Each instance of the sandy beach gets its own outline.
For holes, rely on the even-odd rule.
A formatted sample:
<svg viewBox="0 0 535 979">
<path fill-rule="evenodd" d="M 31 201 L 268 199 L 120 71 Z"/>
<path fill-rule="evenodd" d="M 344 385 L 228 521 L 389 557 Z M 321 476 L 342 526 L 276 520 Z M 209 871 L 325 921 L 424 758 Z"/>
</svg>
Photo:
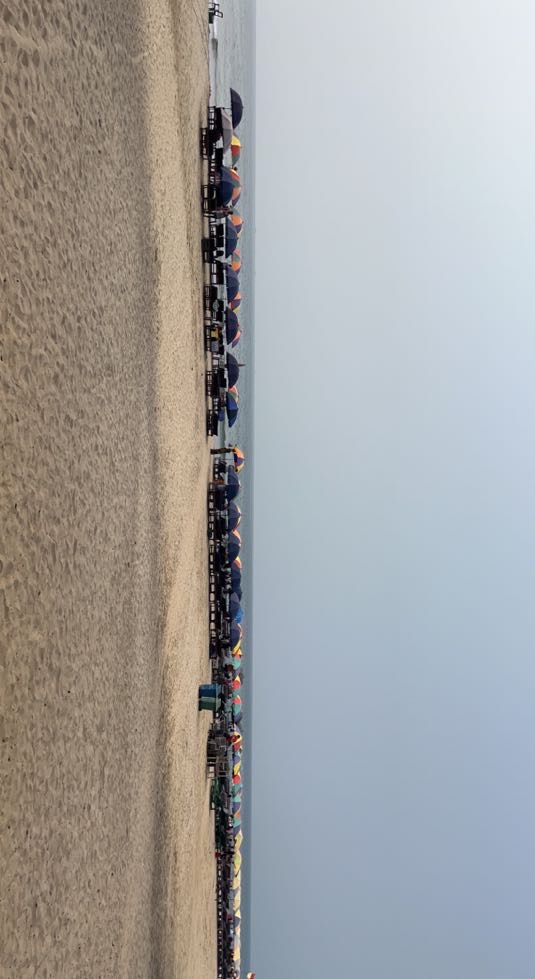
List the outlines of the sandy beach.
<svg viewBox="0 0 535 979">
<path fill-rule="evenodd" d="M 0 977 L 78 979 L 113 977 L 213 977 L 215 960 L 213 832 L 204 767 L 207 719 L 196 711 L 196 685 L 208 676 L 205 500 L 208 467 L 203 378 L 198 131 L 208 94 L 206 3 L 196 0 L 0 0 L 0 74 L 1 502 L 0 585 L 1 651 Z"/>
</svg>

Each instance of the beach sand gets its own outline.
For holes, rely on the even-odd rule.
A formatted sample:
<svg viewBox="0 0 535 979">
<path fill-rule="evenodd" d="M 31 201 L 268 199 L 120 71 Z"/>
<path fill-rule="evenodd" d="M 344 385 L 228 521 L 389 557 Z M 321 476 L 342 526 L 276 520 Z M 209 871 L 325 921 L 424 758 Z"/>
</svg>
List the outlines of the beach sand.
<svg viewBox="0 0 535 979">
<path fill-rule="evenodd" d="M 1 502 L 0 583 L 1 649 L 0 977 L 78 979 L 113 977 L 212 977 L 215 971 L 215 865 L 205 766 L 207 716 L 196 712 L 197 684 L 208 677 L 207 634 L 206 488 L 209 458 L 206 440 L 202 341 L 198 131 L 208 94 L 206 4 L 199 0 L 0 0 L 0 166 Z"/>
</svg>

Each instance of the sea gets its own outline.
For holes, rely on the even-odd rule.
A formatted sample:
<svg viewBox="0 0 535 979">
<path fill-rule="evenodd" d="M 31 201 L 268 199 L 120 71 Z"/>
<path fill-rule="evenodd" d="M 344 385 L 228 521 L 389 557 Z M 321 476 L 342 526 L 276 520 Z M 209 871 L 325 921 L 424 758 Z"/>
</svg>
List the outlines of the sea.
<svg viewBox="0 0 535 979">
<path fill-rule="evenodd" d="M 236 424 L 224 433 L 225 444 L 239 444 L 246 456 L 246 465 L 241 475 L 242 491 L 239 501 L 243 514 L 240 529 L 242 540 L 244 630 L 243 655 L 244 683 L 242 688 L 244 749 L 242 766 L 243 783 L 242 823 L 244 840 L 242 848 L 242 881 L 241 976 L 254 967 L 250 964 L 251 929 L 251 788 L 253 775 L 250 764 L 253 714 L 252 691 L 253 662 L 252 623 L 253 478 L 254 472 L 253 419 L 254 406 L 255 202 L 255 58 L 256 6 L 254 0 L 220 0 L 223 18 L 217 18 L 217 40 L 210 40 L 210 65 L 212 100 L 216 105 L 230 106 L 229 89 L 234 88 L 241 94 L 244 104 L 243 120 L 236 131 L 243 145 L 238 167 L 242 184 L 241 198 L 237 207 L 245 223 L 239 244 L 241 254 L 240 291 L 243 298 L 239 314 L 242 335 L 239 345 L 233 352 L 244 366 L 240 371 L 238 386 L 240 394 L 240 410 Z"/>
</svg>

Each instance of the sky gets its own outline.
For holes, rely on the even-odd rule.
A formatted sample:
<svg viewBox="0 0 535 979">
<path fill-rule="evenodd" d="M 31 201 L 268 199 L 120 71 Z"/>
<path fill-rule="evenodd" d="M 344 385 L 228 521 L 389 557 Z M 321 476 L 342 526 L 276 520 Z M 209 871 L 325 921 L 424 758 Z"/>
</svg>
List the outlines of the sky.
<svg viewBox="0 0 535 979">
<path fill-rule="evenodd" d="M 252 961 L 259 979 L 323 979 L 340 975 L 370 979 L 533 979 L 535 956 L 535 642 L 535 119 L 534 6 L 527 0 L 406 0 L 258 1 L 257 8 L 254 590 L 254 702 L 252 860 Z"/>
</svg>

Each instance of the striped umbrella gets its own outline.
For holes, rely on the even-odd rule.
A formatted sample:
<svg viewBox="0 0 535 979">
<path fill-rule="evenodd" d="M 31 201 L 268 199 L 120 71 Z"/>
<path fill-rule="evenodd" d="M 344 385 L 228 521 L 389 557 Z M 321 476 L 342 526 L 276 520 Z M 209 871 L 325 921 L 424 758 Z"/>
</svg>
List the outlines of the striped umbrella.
<svg viewBox="0 0 535 979">
<path fill-rule="evenodd" d="M 234 297 L 234 298 L 230 300 L 228 304 L 231 310 L 237 313 L 241 306 L 242 299 L 240 291 Z"/>
<path fill-rule="evenodd" d="M 227 517 L 228 527 L 229 530 L 233 530 L 238 527 L 241 521 L 242 512 L 239 506 L 235 502 L 231 501 L 228 507 L 228 513 Z"/>
<path fill-rule="evenodd" d="M 229 215 L 230 220 L 236 229 L 239 238 L 243 229 L 243 220 L 240 214 L 236 211 Z"/>
<path fill-rule="evenodd" d="M 231 260 L 231 267 L 235 272 L 239 272 L 242 264 L 241 259 L 241 254 L 239 250 L 235 249 L 232 255 Z M 233 225 L 234 232 L 236 230 Z"/>
<path fill-rule="evenodd" d="M 240 140 L 238 136 L 234 134 L 231 140 L 231 151 L 232 159 L 234 166 L 238 162 L 241 154 L 242 145 Z"/>
<path fill-rule="evenodd" d="M 243 469 L 245 462 L 245 456 L 242 450 L 237 446 L 235 446 L 233 451 L 234 457 L 234 464 L 236 473 L 239 473 Z"/>
</svg>

